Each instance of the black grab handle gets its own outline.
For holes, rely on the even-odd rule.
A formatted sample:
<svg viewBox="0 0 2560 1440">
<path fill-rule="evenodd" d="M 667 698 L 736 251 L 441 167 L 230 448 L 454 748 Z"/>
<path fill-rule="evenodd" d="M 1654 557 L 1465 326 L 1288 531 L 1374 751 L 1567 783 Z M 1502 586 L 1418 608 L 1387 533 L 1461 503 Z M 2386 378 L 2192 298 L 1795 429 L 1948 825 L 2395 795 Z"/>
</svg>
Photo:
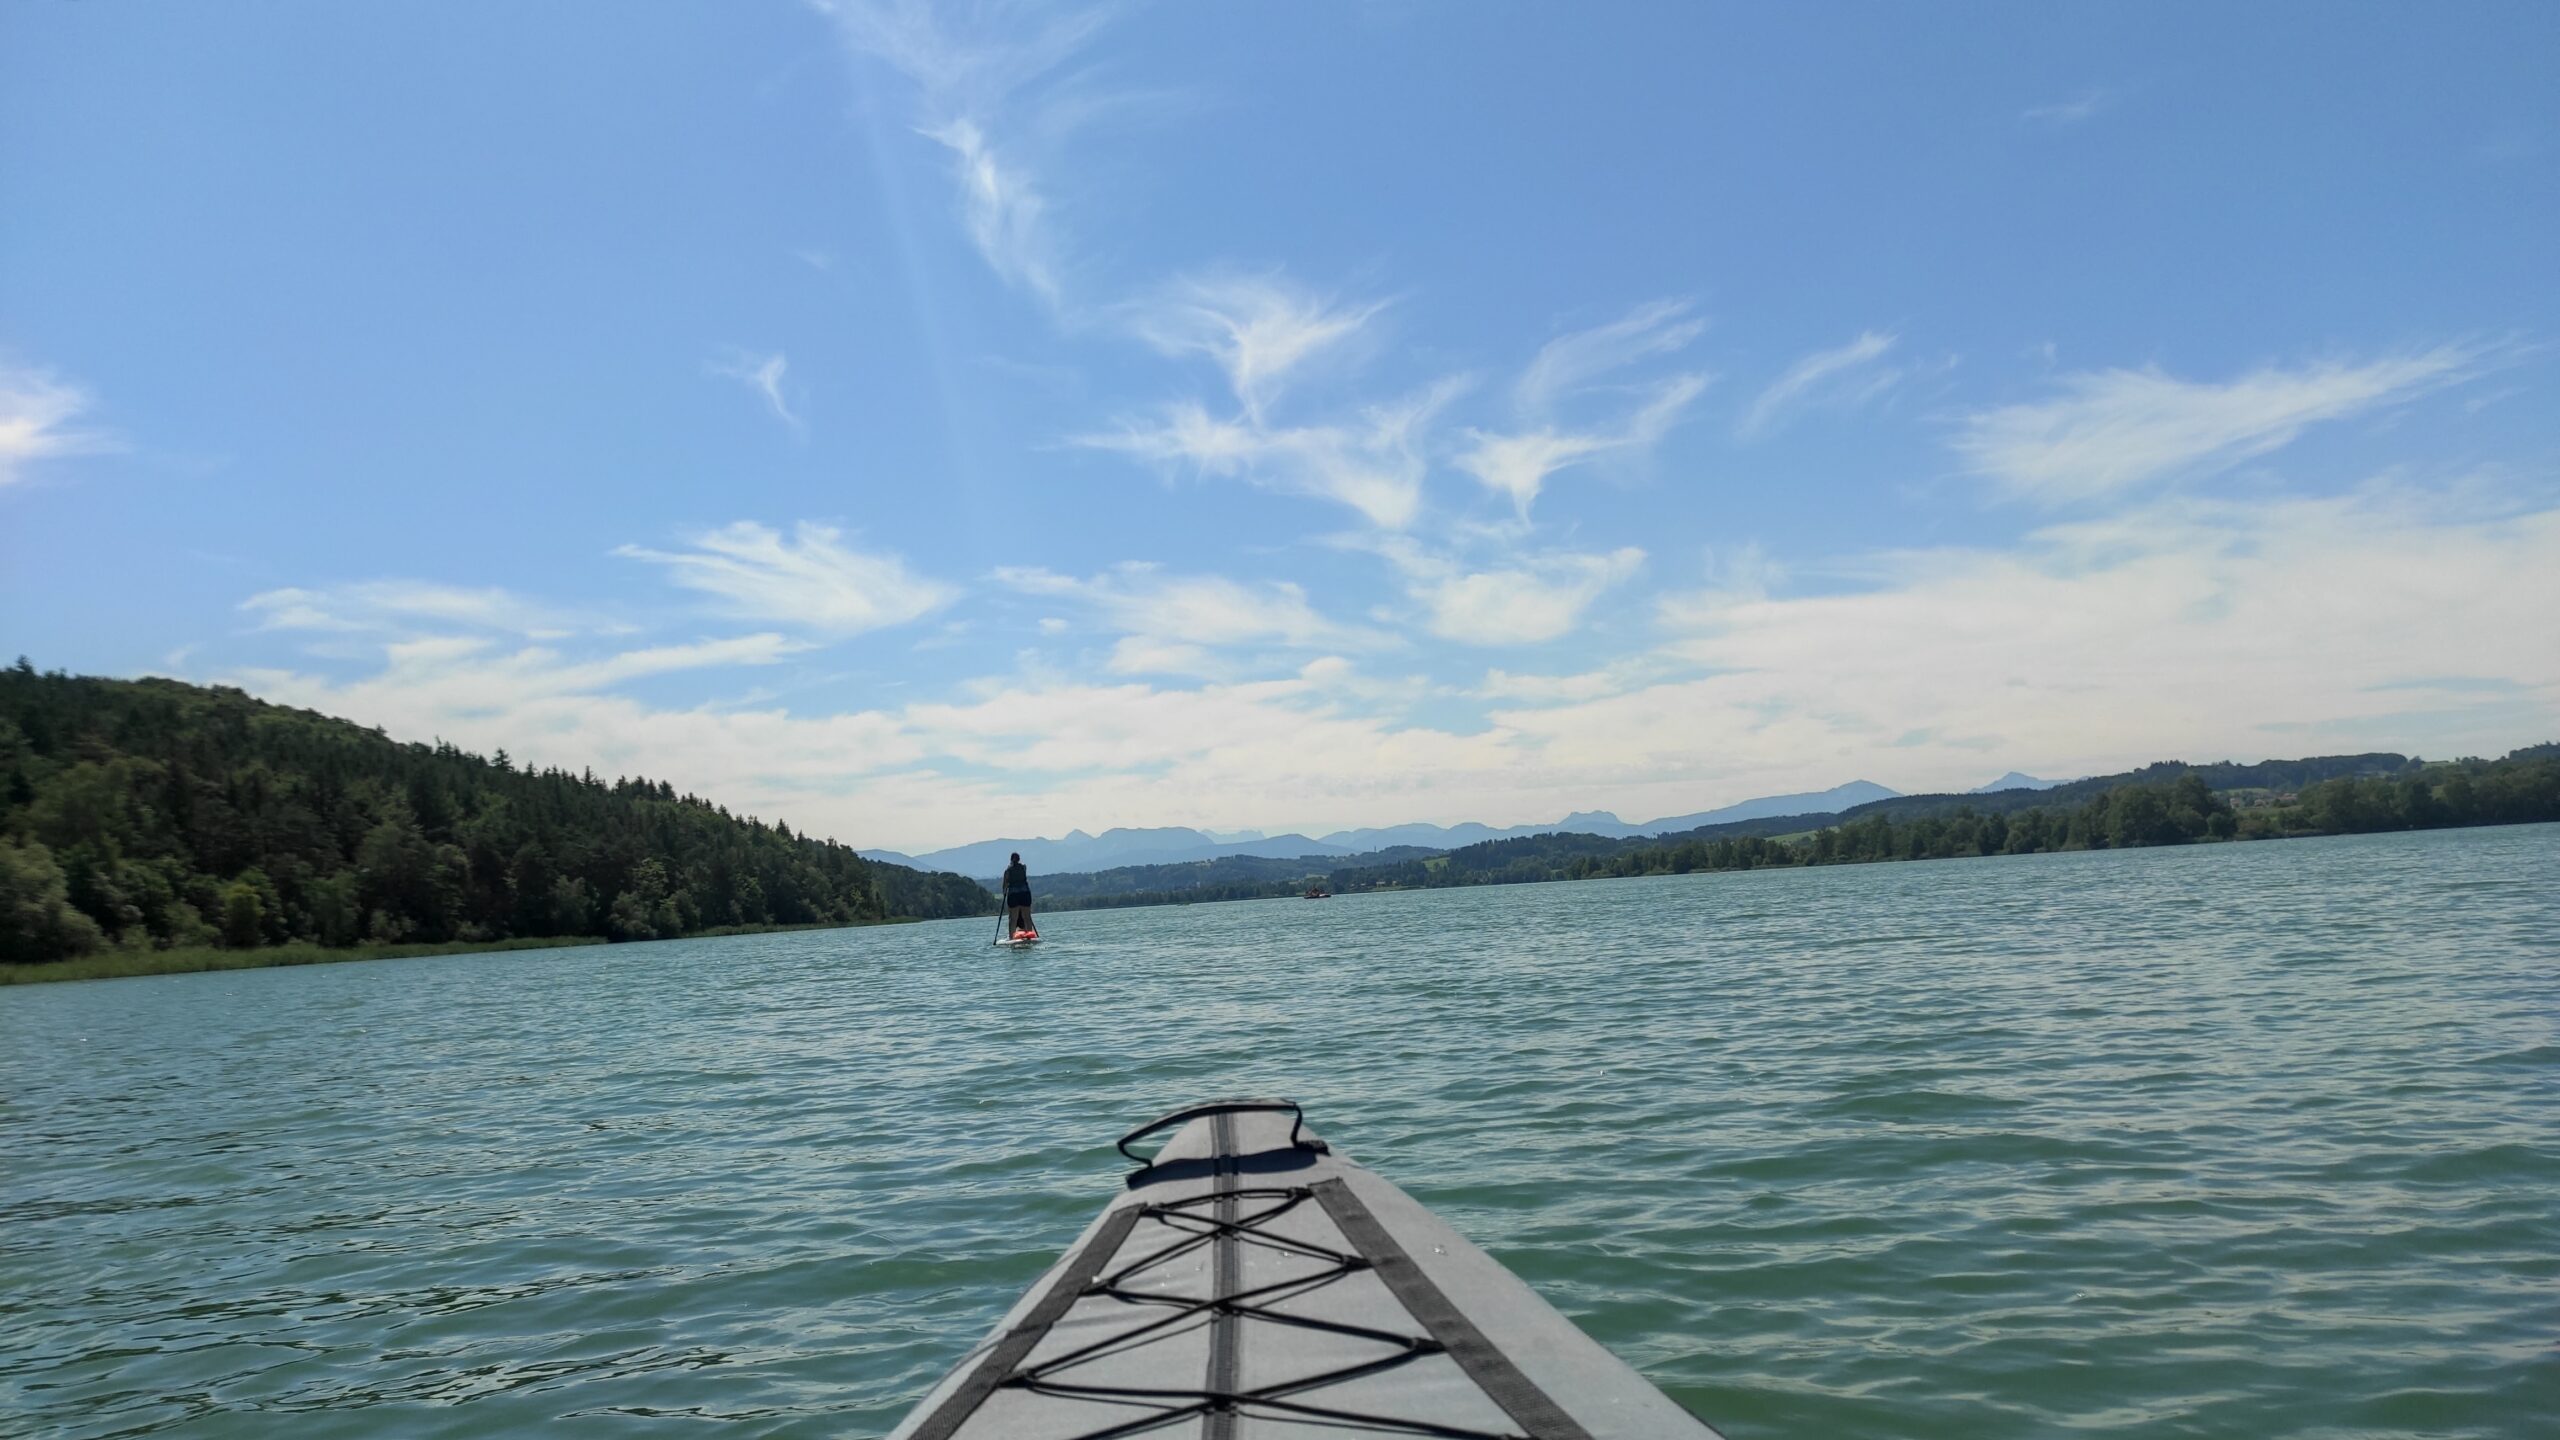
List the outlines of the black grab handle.
<svg viewBox="0 0 2560 1440">
<path fill-rule="evenodd" d="M 1307 1148 L 1301 1137 L 1304 1120 L 1302 1107 L 1293 1100 L 1275 1098 L 1253 1099 L 1249 1098 L 1208 1102 L 1173 1111 L 1132 1131 L 1117 1142 L 1119 1150 L 1129 1159 L 1143 1166 L 1152 1164 L 1149 1159 L 1130 1150 L 1131 1143 L 1157 1131 L 1195 1119 L 1225 1113 L 1286 1110 L 1294 1116 L 1290 1140 L 1292 1147 Z"/>
</svg>

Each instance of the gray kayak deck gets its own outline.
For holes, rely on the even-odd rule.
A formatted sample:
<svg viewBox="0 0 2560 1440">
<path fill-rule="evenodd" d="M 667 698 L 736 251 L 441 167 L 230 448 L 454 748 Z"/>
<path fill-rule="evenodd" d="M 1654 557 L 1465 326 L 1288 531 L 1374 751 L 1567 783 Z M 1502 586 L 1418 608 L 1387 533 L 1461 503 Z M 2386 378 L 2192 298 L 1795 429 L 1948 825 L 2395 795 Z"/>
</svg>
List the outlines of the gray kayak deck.
<svg viewBox="0 0 2560 1440">
<path fill-rule="evenodd" d="M 892 1440 L 1095 1440 L 1127 1434 L 1225 1440 L 1306 1440 L 1356 1434 L 1604 1440 L 1715 1435 L 1399 1188 L 1309 1136 L 1289 1102 L 1233 1100 L 1177 1112 L 1148 1130 L 1179 1124 L 1173 1136 L 1003 1321 L 909 1416 Z"/>
</svg>

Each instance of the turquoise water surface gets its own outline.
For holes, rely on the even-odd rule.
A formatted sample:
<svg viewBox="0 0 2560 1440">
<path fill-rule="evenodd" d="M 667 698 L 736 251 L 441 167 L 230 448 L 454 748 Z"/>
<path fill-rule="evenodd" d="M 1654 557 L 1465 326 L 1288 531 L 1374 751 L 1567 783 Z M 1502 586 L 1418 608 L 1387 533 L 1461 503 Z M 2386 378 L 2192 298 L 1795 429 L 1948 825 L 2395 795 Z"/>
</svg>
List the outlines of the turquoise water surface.
<svg viewBox="0 0 2560 1440">
<path fill-rule="evenodd" d="M 1117 1189 L 1116 1134 L 1174 1104 L 1234 1092 L 1298 1096 L 1320 1133 L 1437 1208 L 1645 1374 L 1734 1437 L 2549 1436 L 2560 1383 L 2560 826 L 2304 842 L 1720 875 L 1054 915 L 1036 951 L 994 950 L 987 921 L 24 987 L 0 995 L 0 1433 L 83 1436 L 862 1435 L 882 1431 L 980 1336 Z"/>
</svg>

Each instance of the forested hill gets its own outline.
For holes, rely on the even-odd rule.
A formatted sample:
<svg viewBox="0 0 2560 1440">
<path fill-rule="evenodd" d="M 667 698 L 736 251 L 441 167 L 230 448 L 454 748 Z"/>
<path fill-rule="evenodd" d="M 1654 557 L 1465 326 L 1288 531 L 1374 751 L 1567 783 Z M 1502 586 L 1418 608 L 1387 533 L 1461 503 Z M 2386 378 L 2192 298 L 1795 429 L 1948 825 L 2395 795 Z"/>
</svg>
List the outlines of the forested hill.
<svg viewBox="0 0 2560 1440">
<path fill-rule="evenodd" d="M 515 767 L 503 751 L 487 759 L 444 745 L 401 743 L 344 720 L 260 702 L 237 690 L 160 680 L 123 681 L 38 673 L 24 660 L 0 673 L 0 961 L 44 960 L 110 947 L 501 940 L 535 935 L 651 939 L 714 929 L 992 913 L 994 899 L 973 880 L 862 860 L 848 847 L 741 816 L 661 782 Z"/>
<path fill-rule="evenodd" d="M 1824 822 L 1864 820 L 1878 815 L 1893 820 L 1949 816 L 1964 810 L 1984 815 L 2077 805 L 2126 786 L 2163 786 L 2194 776 L 2211 792 L 2223 794 L 2261 792 L 2271 796 L 2297 793 L 2320 783 L 2344 778 L 2397 779 L 2424 770 L 2425 762 L 2398 753 L 2375 752 L 2240 764 L 2226 761 L 2195 765 L 2180 761 L 2159 761 L 2129 772 L 2085 778 L 2039 790 L 2021 789 L 1975 794 L 1912 794 L 1869 802 L 1823 818 Z M 2525 751 L 2509 758 L 2530 758 Z"/>
<path fill-rule="evenodd" d="M 1402 864 L 1337 870 L 1329 877 L 1336 893 L 1900 860 L 1936 859 L 2560 821 L 2560 753 L 2539 744 L 2495 761 L 2416 762 L 2393 756 L 2279 763 L 2264 767 L 2162 765 L 2132 773 L 2174 779 L 2117 779 L 2097 790 L 2003 792 L 1955 806 L 1896 813 L 1900 799 L 1859 807 L 1840 816 L 1790 817 L 1792 832 L 1724 825 L 1652 840 L 1612 841 L 1586 835 L 1558 834 L 1489 842 Z M 2256 783 L 2217 788 L 2206 778 L 2214 772 Z M 1979 800 L 2029 796 L 2025 805 L 1982 806 Z M 2304 774 L 2322 775 L 2293 792 L 2282 783 Z"/>
<path fill-rule="evenodd" d="M 1323 858 L 1168 866 L 1039 878 L 1043 904 L 1056 908 L 1183 903 L 1293 894 L 1307 884 L 1323 884 L 1336 893 L 1898 860 L 1967 857 L 2465 826 L 2560 821 L 2560 744 L 2518 748 L 2501 761 L 2426 762 L 2386 753 L 2239 764 L 2166 762 L 2044 790 L 1894 797 L 1842 812 L 1726 822 L 1668 835 L 1619 839 L 1565 831 L 1499 838 L 1447 851 L 1414 849 L 1327 863 Z"/>
<path fill-rule="evenodd" d="M 1657 848 L 1695 842 L 1809 834 L 1825 828 L 1881 818 L 1895 822 L 2055 810 L 2092 802 L 2129 787 L 2165 787 L 2193 778 L 2208 791 L 2248 803 L 2267 803 L 2335 780 L 2396 780 L 2427 771 L 2429 763 L 2391 751 L 2240 764 L 2226 761 L 2193 766 L 2183 761 L 2158 761 L 2132 771 L 2089 777 L 2040 789 L 2022 788 L 1991 792 L 1907 794 L 1871 801 L 1841 811 L 1800 814 L 1721 823 L 1626 842 L 1622 849 Z M 2536 759 L 2545 747 L 2534 747 L 2509 755 L 2510 760 Z"/>
</svg>

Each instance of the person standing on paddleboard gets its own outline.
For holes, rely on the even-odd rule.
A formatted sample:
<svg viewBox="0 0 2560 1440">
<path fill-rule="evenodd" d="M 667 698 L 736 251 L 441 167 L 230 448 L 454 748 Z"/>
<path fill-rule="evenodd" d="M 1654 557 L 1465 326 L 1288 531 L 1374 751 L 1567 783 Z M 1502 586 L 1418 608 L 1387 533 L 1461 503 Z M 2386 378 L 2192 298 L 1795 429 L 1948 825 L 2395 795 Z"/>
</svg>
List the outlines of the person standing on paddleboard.
<svg viewBox="0 0 2560 1440">
<path fill-rule="evenodd" d="M 1019 853 L 1011 854 L 1011 862 L 1002 877 L 1005 904 L 1009 912 L 1011 931 L 1017 934 L 1034 930 L 1031 914 L 1032 897 L 1026 868 Z"/>
</svg>

